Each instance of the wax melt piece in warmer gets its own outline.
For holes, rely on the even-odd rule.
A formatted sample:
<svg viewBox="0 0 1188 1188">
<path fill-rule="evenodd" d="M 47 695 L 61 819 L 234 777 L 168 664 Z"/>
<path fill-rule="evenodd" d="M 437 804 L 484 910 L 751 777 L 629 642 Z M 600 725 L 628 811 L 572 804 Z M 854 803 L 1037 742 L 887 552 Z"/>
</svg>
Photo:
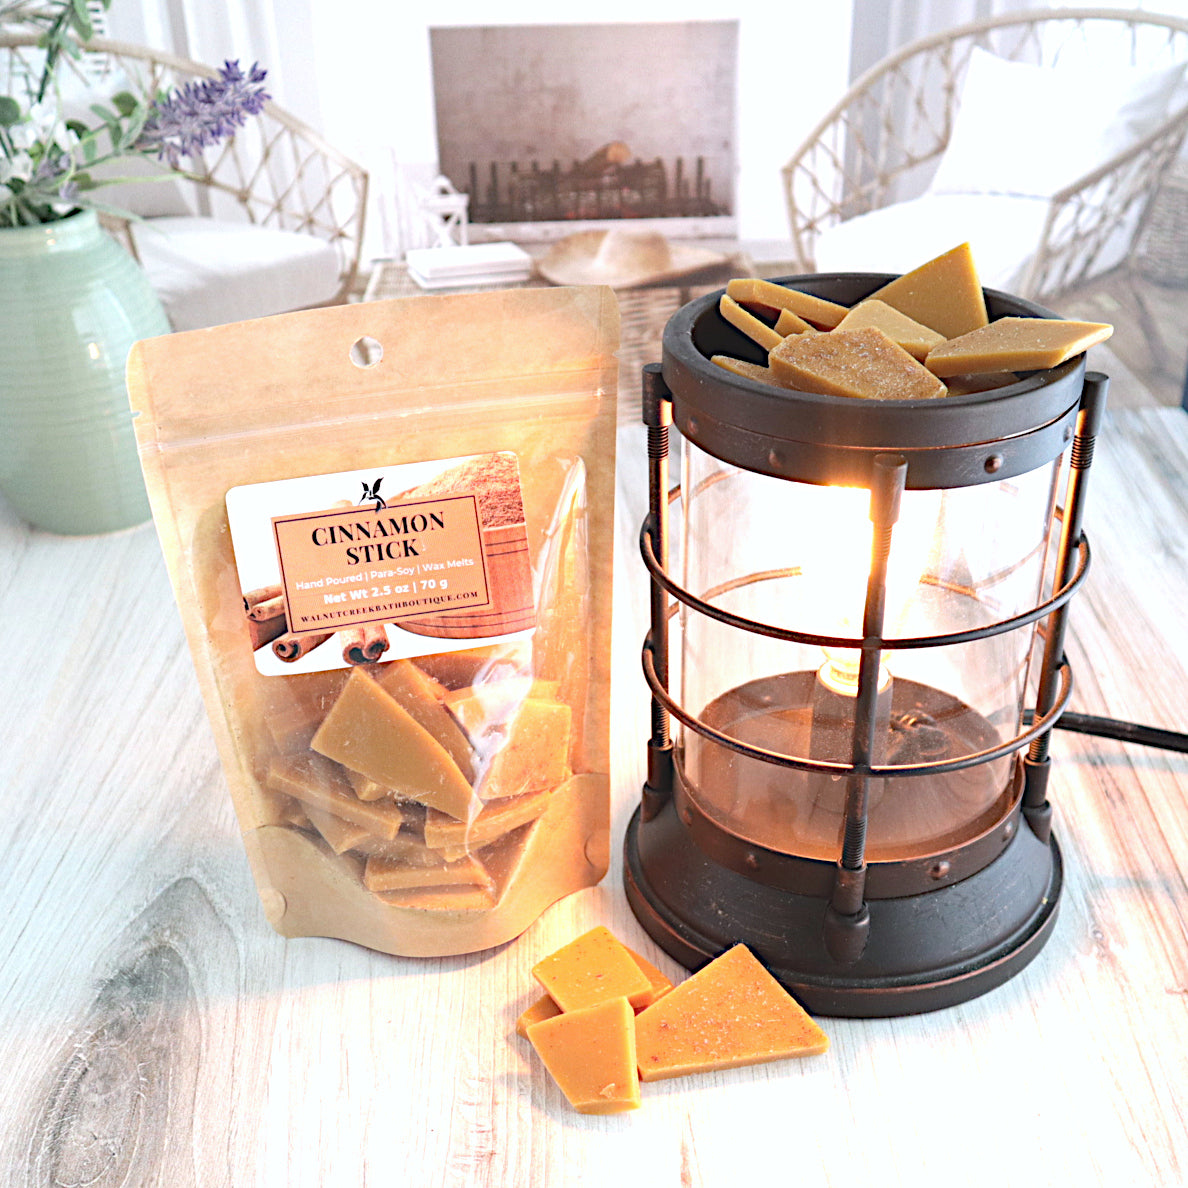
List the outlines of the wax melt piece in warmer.
<svg viewBox="0 0 1188 1188">
<path fill-rule="evenodd" d="M 769 367 L 723 355 L 715 355 L 710 358 L 712 362 L 725 370 L 746 378 L 769 384 L 778 384 Z"/>
<path fill-rule="evenodd" d="M 817 332 L 815 327 L 797 315 L 786 309 L 779 312 L 774 328 L 777 334 L 783 337 L 794 334 Z"/>
<path fill-rule="evenodd" d="M 1028 371 L 1054 367 L 1111 336 L 1112 325 L 1057 319 L 1004 317 L 991 324 L 939 345 L 927 355 L 926 365 L 935 375 L 944 376 L 1001 371 Z"/>
<path fill-rule="evenodd" d="M 947 338 L 953 338 L 987 324 L 988 317 L 983 293 L 969 244 L 964 243 L 892 281 L 871 295 Z"/>
<path fill-rule="evenodd" d="M 900 400 L 928 398 L 948 395 L 945 386 L 912 356 L 875 327 L 853 330 L 835 330 L 825 334 L 790 336 L 768 354 L 772 374 L 782 385 L 806 392 L 878 400 Z"/>
<path fill-rule="evenodd" d="M 849 311 L 837 328 L 843 330 L 859 329 L 870 326 L 876 327 L 920 362 L 931 350 L 945 341 L 943 336 L 881 301 L 873 298 L 862 302 Z"/>
<path fill-rule="evenodd" d="M 770 350 L 784 340 L 783 336 L 756 316 L 744 308 L 727 295 L 722 295 L 719 304 L 719 310 L 724 319 L 741 331 L 766 350 Z"/>
<path fill-rule="evenodd" d="M 816 326 L 828 329 L 836 327 L 848 311 L 843 305 L 759 278 L 736 278 L 729 281 L 726 290 L 727 295 L 741 305 L 760 305 L 771 309 L 787 311 Z"/>
</svg>

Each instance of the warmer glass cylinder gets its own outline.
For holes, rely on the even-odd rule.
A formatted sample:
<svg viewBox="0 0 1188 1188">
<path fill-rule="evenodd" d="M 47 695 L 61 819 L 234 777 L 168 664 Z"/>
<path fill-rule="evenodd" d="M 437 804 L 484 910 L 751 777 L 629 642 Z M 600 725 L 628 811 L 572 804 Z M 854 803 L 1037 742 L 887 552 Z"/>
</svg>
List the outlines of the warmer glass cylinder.
<svg viewBox="0 0 1188 1188">
<path fill-rule="evenodd" d="M 806 484 L 753 473 L 728 464 L 685 441 L 679 514 L 681 585 L 697 597 L 745 619 L 822 636 L 861 639 L 872 546 L 869 492 L 862 488 Z M 1022 614 L 1040 600 L 1058 466 L 1056 462 L 1009 480 L 955 490 L 904 490 L 890 540 L 883 633 L 890 641 L 965 633 Z M 670 644 L 679 677 L 680 703 L 717 731 L 763 750 L 811 759 L 850 763 L 858 687 L 859 652 L 856 647 L 806 645 L 740 630 L 682 604 Z M 950 646 L 883 649 L 879 665 L 874 765 L 895 767 L 955 759 L 1003 744 L 1020 730 L 1034 629 L 1029 625 Z M 847 785 L 843 776 L 791 769 L 736 753 L 694 731 L 678 725 L 675 758 L 688 794 L 707 815 L 743 838 L 785 853 L 831 862 L 840 851 Z M 869 787 L 865 856 L 867 863 L 914 858 L 951 848 L 980 834 L 1005 817 L 1011 801 L 1013 758 L 1007 757 L 940 775 L 873 778 Z"/>
</svg>

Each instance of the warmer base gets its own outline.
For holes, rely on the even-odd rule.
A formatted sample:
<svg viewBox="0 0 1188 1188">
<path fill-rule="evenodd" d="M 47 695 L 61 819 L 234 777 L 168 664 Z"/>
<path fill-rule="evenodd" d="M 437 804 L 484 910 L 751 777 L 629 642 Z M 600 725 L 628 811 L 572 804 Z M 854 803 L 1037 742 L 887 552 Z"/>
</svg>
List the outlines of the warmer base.
<svg viewBox="0 0 1188 1188">
<path fill-rule="evenodd" d="M 629 903 L 644 929 L 667 953 L 690 970 L 698 968 L 737 942 L 744 943 L 812 1014 L 839 1017 L 886 1017 L 928 1012 L 970 1000 L 1003 984 L 1036 957 L 1053 930 L 1062 883 L 1062 860 L 1054 838 L 1044 844 L 1023 824 L 996 860 L 965 880 L 916 895 L 867 901 L 871 919 L 869 939 L 862 956 L 850 966 L 839 965 L 826 952 L 821 930 L 828 901 L 764 885 L 712 862 L 693 841 L 670 801 L 654 819 L 644 823 L 637 808 L 625 836 L 624 882 Z"/>
</svg>

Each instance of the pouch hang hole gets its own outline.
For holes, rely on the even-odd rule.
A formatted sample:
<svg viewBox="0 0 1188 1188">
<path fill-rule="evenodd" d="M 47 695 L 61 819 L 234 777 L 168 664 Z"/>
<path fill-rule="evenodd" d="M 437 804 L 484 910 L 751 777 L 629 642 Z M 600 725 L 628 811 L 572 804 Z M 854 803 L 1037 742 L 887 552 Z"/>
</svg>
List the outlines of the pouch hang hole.
<svg viewBox="0 0 1188 1188">
<path fill-rule="evenodd" d="M 359 368 L 372 368 L 382 360 L 383 354 L 382 344 L 374 338 L 369 336 L 363 336 L 356 340 L 350 348 L 349 356 L 352 363 Z"/>
</svg>

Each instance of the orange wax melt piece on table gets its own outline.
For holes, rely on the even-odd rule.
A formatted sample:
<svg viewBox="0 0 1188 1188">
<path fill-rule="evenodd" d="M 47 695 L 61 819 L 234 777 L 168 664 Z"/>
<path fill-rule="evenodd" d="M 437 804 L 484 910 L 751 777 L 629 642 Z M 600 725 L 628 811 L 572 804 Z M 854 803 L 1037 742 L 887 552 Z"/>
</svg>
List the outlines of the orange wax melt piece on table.
<svg viewBox="0 0 1188 1188">
<path fill-rule="evenodd" d="M 626 950 L 647 978 L 651 986 L 648 992 L 633 996 L 632 1007 L 636 1011 L 644 1009 L 673 989 L 673 983 L 666 975 L 640 954 L 624 946 Z M 527 1037 L 527 1027 L 532 1023 L 561 1014 L 561 1009 L 548 994 L 538 999 L 519 1016 L 516 1027 L 517 1034 Z"/>
<path fill-rule="evenodd" d="M 988 318 L 983 292 L 969 245 L 964 243 L 890 282 L 870 296 L 883 302 L 948 339 L 960 336 L 987 324 Z"/>
<path fill-rule="evenodd" d="M 744 945 L 737 945 L 701 969 L 635 1018 L 636 1042 L 641 1080 L 648 1081 L 822 1053 L 828 1049 L 828 1037 Z"/>
<path fill-rule="evenodd" d="M 522 1012 L 516 1022 L 516 1031 L 522 1038 L 527 1038 L 527 1028 L 533 1024 L 559 1015 L 563 1013 L 549 995 L 543 995 Z"/>
<path fill-rule="evenodd" d="M 757 278 L 737 278 L 730 280 L 726 288 L 726 295 L 741 305 L 759 305 L 775 310 L 786 311 L 816 326 L 831 329 L 836 327 L 849 311 L 845 306 L 769 281 Z"/>
<path fill-rule="evenodd" d="M 941 377 L 998 371 L 1025 371 L 1053 368 L 1111 336 L 1112 325 L 1057 319 L 1003 317 L 993 323 L 937 346 L 927 355 L 926 366 L 936 375 Z"/>
<path fill-rule="evenodd" d="M 639 1108 L 640 1094 L 634 1027 L 635 1016 L 627 999 L 619 996 L 594 1005 L 573 1010 L 527 1025 L 527 1036 L 569 1102 L 580 1112 L 590 1114 L 611 1114 Z"/>
<path fill-rule="evenodd" d="M 597 926 L 536 964 L 531 972 L 564 1013 L 581 1009 L 622 996 L 633 1006 L 652 993 L 651 981 L 627 948 L 603 926 Z"/>
<path fill-rule="evenodd" d="M 921 399 L 947 395 L 948 391 L 940 380 L 878 328 L 869 327 L 855 330 L 837 330 L 821 334 L 790 336 L 769 352 L 769 364 L 773 374 L 782 385 L 802 391 L 855 398 L 886 400 Z"/>
<path fill-rule="evenodd" d="M 627 951 L 648 979 L 650 984 L 650 991 L 646 996 L 635 996 L 632 1004 L 637 1012 L 651 1005 L 673 989 L 673 983 L 665 974 L 640 954 L 628 948 Z"/>
</svg>

